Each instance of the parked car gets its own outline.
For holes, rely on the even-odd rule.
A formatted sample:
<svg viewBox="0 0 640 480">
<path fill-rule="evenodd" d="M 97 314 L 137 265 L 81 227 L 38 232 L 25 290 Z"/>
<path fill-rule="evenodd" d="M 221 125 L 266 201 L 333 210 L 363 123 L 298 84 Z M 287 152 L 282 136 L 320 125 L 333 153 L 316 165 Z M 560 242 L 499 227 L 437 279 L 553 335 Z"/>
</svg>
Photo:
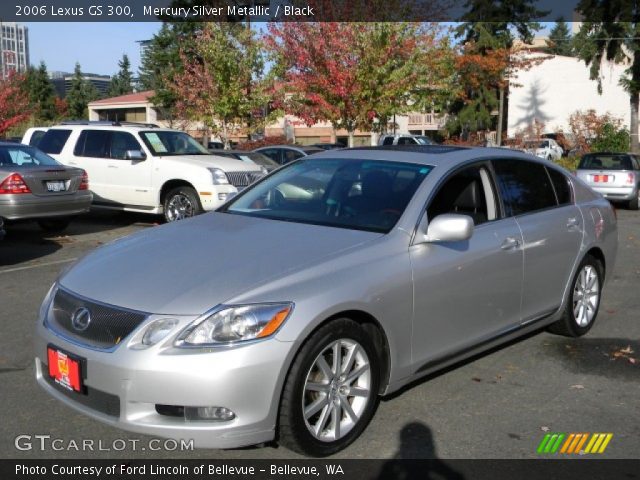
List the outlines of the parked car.
<svg viewBox="0 0 640 480">
<path fill-rule="evenodd" d="M 33 128 L 28 128 L 20 141 L 23 144 L 37 147 L 40 141 L 48 129 L 48 127 L 31 127 Z"/>
<path fill-rule="evenodd" d="M 266 146 L 255 149 L 254 152 L 262 153 L 276 162 L 280 165 L 284 165 L 300 158 L 318 153 L 326 151 L 318 147 L 291 145 L 274 145 L 272 146 Z"/>
<path fill-rule="evenodd" d="M 617 249 L 617 222 L 611 205 L 582 182 L 550 162 L 510 150 L 437 146 L 406 149 L 366 148 L 324 152 L 286 165 L 247 189 L 212 214 L 147 230 L 93 251 L 58 278 L 43 301 L 36 329 L 36 380 L 49 394 L 89 416 L 122 428 L 154 436 L 192 439 L 198 447 L 228 448 L 274 440 L 304 455 L 325 456 L 344 448 L 361 434 L 373 416 L 379 395 L 389 395 L 416 380 L 473 355 L 547 326 L 559 334 L 577 337 L 587 333 L 596 320 L 604 282 L 611 276 Z"/>
<path fill-rule="evenodd" d="M 35 221 L 46 231 L 61 231 L 66 228 L 74 216 L 89 211 L 92 198 L 87 173 L 81 168 L 65 167 L 52 158 L 35 148 L 21 144 L 2 142 L 0 146 L 0 218 L 9 221 L 29 220 Z"/>
<path fill-rule="evenodd" d="M 319 148 L 324 150 L 341 149 L 346 148 L 346 146 L 340 143 L 318 143 L 310 145 L 310 146 Z"/>
<path fill-rule="evenodd" d="M 528 153 L 547 160 L 554 161 L 559 160 L 563 154 L 563 150 L 554 139 L 540 139 L 538 140 L 529 140 L 525 141 L 523 150 Z"/>
<path fill-rule="evenodd" d="M 577 168 L 577 176 L 592 188 L 611 201 L 625 203 L 630 210 L 638 210 L 640 206 L 640 157 L 636 155 L 627 153 L 612 153 L 603 152 L 586 154 L 582 157 Z"/>
<path fill-rule="evenodd" d="M 258 165 L 264 168 L 266 174 L 280 167 L 280 165 L 269 157 L 259 152 L 236 150 L 217 150 L 214 154 L 218 156 L 233 158 L 252 164 Z"/>
<path fill-rule="evenodd" d="M 436 143 L 428 137 L 422 135 L 404 134 L 388 134 L 386 135 L 381 135 L 378 144 L 381 145 L 432 145 Z"/>
<path fill-rule="evenodd" d="M 230 196 L 264 175 L 258 166 L 212 155 L 201 145 L 186 133 L 145 124 L 101 122 L 73 122 L 49 128 L 39 143 L 40 148 L 64 164 L 84 168 L 92 180 L 95 207 L 132 211 L 154 214 L 163 214 L 167 222 L 183 219 L 220 206 Z"/>
</svg>

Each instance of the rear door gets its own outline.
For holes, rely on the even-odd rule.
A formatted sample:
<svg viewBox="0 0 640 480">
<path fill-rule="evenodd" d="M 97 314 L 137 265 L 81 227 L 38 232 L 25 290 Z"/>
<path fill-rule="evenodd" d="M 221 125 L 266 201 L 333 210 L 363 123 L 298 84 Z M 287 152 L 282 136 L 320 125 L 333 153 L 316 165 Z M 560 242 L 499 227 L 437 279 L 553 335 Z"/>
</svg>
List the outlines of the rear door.
<svg viewBox="0 0 640 480">
<path fill-rule="evenodd" d="M 522 303 L 522 322 L 527 323 L 550 314 L 561 305 L 564 291 L 576 261 L 583 236 L 583 220 L 580 210 L 573 202 L 569 182 L 564 173 L 537 162 L 519 159 L 497 159 L 492 162 L 507 214 L 515 218 L 522 232 L 523 238 L 524 275 Z"/>
<path fill-rule="evenodd" d="M 73 157 L 68 159 L 67 163 L 74 166 L 78 166 L 86 170 L 89 177 L 89 182 L 90 188 L 94 195 L 93 202 L 97 204 L 109 204 L 120 203 L 121 199 L 119 199 L 111 187 L 109 179 L 109 151 L 110 131 L 106 130 L 99 130 L 85 129 L 80 132 L 77 141 L 73 150 Z"/>
</svg>

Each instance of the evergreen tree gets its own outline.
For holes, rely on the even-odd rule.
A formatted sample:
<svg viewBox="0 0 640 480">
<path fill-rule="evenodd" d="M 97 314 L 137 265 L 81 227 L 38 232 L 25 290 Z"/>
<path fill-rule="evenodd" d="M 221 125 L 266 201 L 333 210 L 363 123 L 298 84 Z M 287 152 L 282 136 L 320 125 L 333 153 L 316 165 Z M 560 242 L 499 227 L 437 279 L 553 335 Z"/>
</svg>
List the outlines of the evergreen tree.
<svg viewBox="0 0 640 480">
<path fill-rule="evenodd" d="M 133 92 L 133 77 L 130 68 L 131 67 L 129 59 L 127 55 L 123 54 L 122 60 L 117 63 L 120 69 L 118 73 L 112 77 L 111 83 L 108 92 L 108 96 L 113 97 L 129 94 Z"/>
<path fill-rule="evenodd" d="M 53 122 L 57 117 L 55 88 L 49 79 L 45 63 L 41 62 L 38 68 L 30 67 L 26 74 L 26 87 L 29 103 L 34 113 L 37 122 Z"/>
<path fill-rule="evenodd" d="M 561 16 L 550 32 L 546 50 L 550 53 L 555 55 L 570 56 L 574 56 L 574 51 L 573 40 L 568 25 Z"/>
<path fill-rule="evenodd" d="M 81 69 L 80 64 L 76 63 L 70 89 L 66 96 L 66 100 L 68 107 L 68 116 L 73 119 L 86 119 L 88 115 L 87 107 L 88 103 L 98 98 L 99 94 L 94 85 L 84 78 Z"/>
</svg>

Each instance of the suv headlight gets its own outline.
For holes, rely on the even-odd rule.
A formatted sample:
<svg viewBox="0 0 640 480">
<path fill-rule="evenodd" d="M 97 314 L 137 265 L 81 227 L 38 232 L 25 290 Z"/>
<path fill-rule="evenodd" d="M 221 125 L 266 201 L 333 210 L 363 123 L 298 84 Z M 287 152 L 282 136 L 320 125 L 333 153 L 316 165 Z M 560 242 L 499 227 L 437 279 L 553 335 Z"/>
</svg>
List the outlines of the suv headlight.
<svg viewBox="0 0 640 480">
<path fill-rule="evenodd" d="M 217 346 L 268 337 L 277 331 L 289 316 L 293 309 L 293 303 L 271 303 L 267 304 L 257 304 L 222 307 L 218 310 L 197 320 L 180 334 L 177 339 L 175 345 L 179 347 L 196 347 Z"/>
<path fill-rule="evenodd" d="M 208 170 L 211 172 L 212 176 L 213 184 L 218 185 L 222 185 L 229 184 L 229 181 L 227 176 L 225 172 L 222 170 L 218 168 L 209 168 Z"/>
</svg>

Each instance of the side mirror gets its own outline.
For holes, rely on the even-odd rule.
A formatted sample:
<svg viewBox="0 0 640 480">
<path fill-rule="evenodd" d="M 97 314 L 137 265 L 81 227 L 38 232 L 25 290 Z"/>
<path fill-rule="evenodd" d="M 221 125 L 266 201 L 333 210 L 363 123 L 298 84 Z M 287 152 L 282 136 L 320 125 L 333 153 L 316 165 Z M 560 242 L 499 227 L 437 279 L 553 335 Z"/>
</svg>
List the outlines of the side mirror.
<svg viewBox="0 0 640 480">
<path fill-rule="evenodd" d="M 127 150 L 125 153 L 125 160 L 129 160 L 139 161 L 147 159 L 145 153 L 141 150 Z"/>
<path fill-rule="evenodd" d="M 443 214 L 437 216 L 430 221 L 425 232 L 425 227 L 421 221 L 420 230 L 423 237 L 418 243 L 449 242 L 455 242 L 464 241 L 470 239 L 473 233 L 474 225 L 473 219 L 470 216 L 457 214 Z"/>
</svg>

